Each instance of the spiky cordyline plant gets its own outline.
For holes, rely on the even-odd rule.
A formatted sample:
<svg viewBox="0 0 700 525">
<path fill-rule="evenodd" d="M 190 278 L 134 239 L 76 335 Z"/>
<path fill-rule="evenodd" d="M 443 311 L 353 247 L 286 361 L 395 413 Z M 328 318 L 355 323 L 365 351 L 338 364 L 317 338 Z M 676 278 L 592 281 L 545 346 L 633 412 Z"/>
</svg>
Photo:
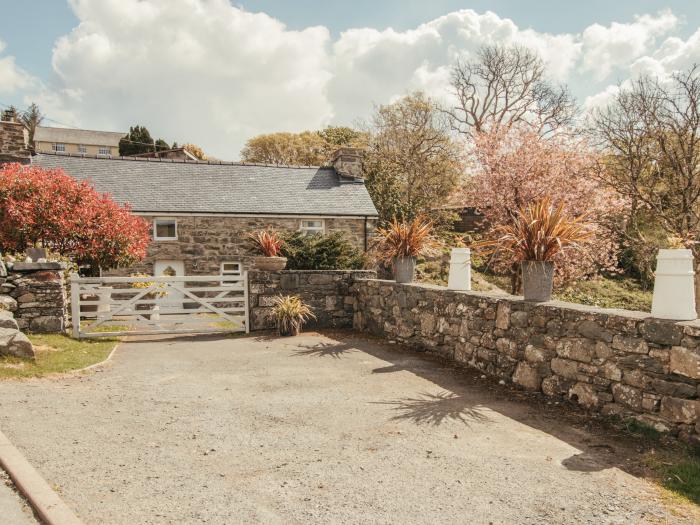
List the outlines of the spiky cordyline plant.
<svg viewBox="0 0 700 525">
<path fill-rule="evenodd" d="M 299 333 L 303 325 L 310 319 L 316 319 L 312 309 L 297 296 L 283 296 L 281 295 L 274 298 L 273 309 L 273 313 L 276 319 L 278 333 L 281 335 L 295 335 Z"/>
<path fill-rule="evenodd" d="M 432 228 L 432 222 L 421 217 L 417 218 L 410 222 L 400 222 L 394 218 L 386 228 L 379 228 L 376 233 L 375 249 L 381 259 L 391 260 L 397 257 L 415 257 L 430 251 L 435 243 L 431 236 Z"/>
<path fill-rule="evenodd" d="M 280 237 L 278 233 L 274 231 L 260 230 L 248 234 L 248 236 L 253 242 L 256 247 L 267 257 L 280 257 L 282 246 L 284 242 Z"/>
<path fill-rule="evenodd" d="M 501 225 L 494 229 L 497 238 L 480 243 L 475 246 L 484 248 L 491 253 L 501 250 L 511 253 L 516 261 L 551 261 L 559 253 L 570 248 L 577 248 L 591 239 L 592 235 L 585 215 L 574 217 L 564 212 L 563 203 L 554 206 L 549 198 L 544 198 L 519 209 L 511 224 Z"/>
</svg>

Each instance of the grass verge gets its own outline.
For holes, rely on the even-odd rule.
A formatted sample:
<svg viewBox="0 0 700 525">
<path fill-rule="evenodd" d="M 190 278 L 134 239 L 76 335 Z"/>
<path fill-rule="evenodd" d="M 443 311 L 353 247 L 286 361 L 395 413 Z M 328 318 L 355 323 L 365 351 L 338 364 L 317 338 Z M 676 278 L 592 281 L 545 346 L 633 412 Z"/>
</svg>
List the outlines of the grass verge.
<svg viewBox="0 0 700 525">
<path fill-rule="evenodd" d="M 80 369 L 99 362 L 105 359 L 120 340 L 116 338 L 92 339 L 75 339 L 63 334 L 31 334 L 27 335 L 34 345 L 37 359 L 33 361 L 11 357 L 0 357 L 0 379 L 13 378 L 39 377 L 56 373 L 62 373 Z"/>
<path fill-rule="evenodd" d="M 655 454 L 646 454 L 646 464 L 654 473 L 657 481 L 675 497 L 700 505 L 700 455 L 692 451 L 684 451 L 669 457 Z"/>
<path fill-rule="evenodd" d="M 636 310 L 649 312 L 651 308 L 652 290 L 644 290 L 636 279 L 619 277 L 611 278 L 602 277 L 586 281 L 579 281 L 564 289 L 555 291 L 555 297 L 559 300 L 607 308 L 622 308 L 630 310 Z"/>
</svg>

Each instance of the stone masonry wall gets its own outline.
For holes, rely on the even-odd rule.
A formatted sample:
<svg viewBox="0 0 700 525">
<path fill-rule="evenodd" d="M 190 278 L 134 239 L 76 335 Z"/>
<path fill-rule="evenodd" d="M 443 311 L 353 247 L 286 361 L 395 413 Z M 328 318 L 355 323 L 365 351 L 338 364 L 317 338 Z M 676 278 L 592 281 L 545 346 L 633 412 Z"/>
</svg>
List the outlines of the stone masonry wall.
<svg viewBox="0 0 700 525">
<path fill-rule="evenodd" d="M 28 163 L 30 156 L 27 146 L 27 142 L 28 136 L 27 131 L 23 124 L 16 122 L 0 121 L 0 163 L 9 162 L 13 162 Z"/>
<path fill-rule="evenodd" d="M 354 327 L 415 347 L 432 351 L 447 358 L 547 395 L 568 397 L 587 409 L 607 415 L 634 418 L 661 431 L 668 431 L 700 443 L 700 321 L 677 322 L 654 319 L 645 313 L 620 310 L 597 309 L 562 302 L 528 303 L 517 297 L 471 292 L 458 292 L 435 286 L 412 284 L 398 284 L 392 281 L 359 280 L 353 286 L 357 301 Z"/>
<path fill-rule="evenodd" d="M 355 299 L 350 289 L 357 278 L 367 279 L 376 277 L 375 271 L 354 270 L 303 271 L 285 270 L 276 272 L 258 271 L 249 271 L 249 297 L 251 330 L 273 329 L 275 325 L 272 315 L 273 298 L 279 295 L 299 295 L 303 301 L 311 306 L 318 320 L 307 324 L 307 328 L 352 328 L 355 305 Z"/>
<path fill-rule="evenodd" d="M 186 275 L 208 275 L 221 273 L 221 262 L 241 262 L 246 270 L 252 266 L 253 259 L 259 254 L 251 252 L 245 233 L 265 228 L 270 228 L 280 231 L 295 231 L 299 229 L 301 218 L 198 216 L 169 216 L 177 219 L 178 239 L 173 241 L 152 241 L 148 248 L 146 258 L 132 267 L 108 271 L 104 275 L 129 275 L 135 273 L 153 274 L 155 260 L 180 260 L 184 261 Z M 363 217 L 356 218 L 324 218 L 326 232 L 343 231 L 350 242 L 362 251 L 365 246 L 365 226 Z M 374 220 L 370 218 L 367 225 L 368 236 L 374 230 Z M 144 216 L 152 227 L 155 215 Z"/>
<path fill-rule="evenodd" d="M 65 280 L 64 276 L 65 268 L 64 263 L 15 263 L 8 271 L 5 277 L 0 276 L 0 301 L 13 313 L 19 329 L 37 333 L 56 332 L 64 332 L 67 322 L 67 302 Z"/>
</svg>

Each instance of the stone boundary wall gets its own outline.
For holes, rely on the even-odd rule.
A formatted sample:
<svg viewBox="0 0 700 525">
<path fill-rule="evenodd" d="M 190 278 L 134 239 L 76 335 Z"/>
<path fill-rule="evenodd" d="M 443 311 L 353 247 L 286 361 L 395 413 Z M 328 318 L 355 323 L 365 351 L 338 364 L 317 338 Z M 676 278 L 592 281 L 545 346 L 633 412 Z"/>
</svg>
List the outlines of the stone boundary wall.
<svg viewBox="0 0 700 525">
<path fill-rule="evenodd" d="M 278 295 L 299 295 L 303 301 L 311 306 L 318 320 L 307 323 L 307 328 L 351 328 L 355 309 L 355 299 L 350 289 L 357 278 L 367 279 L 376 277 L 376 272 L 363 270 L 301 270 L 263 271 L 253 270 L 248 272 L 249 286 L 249 305 L 251 330 L 271 329 L 275 327 L 272 311 L 273 299 Z"/>
<path fill-rule="evenodd" d="M 13 313 L 19 330 L 40 333 L 63 332 L 66 328 L 68 319 L 66 285 L 64 275 L 66 267 L 63 263 L 48 262 L 44 263 L 29 263 L 19 262 L 7 269 L 7 275 L 0 277 L 0 302 Z"/>
<path fill-rule="evenodd" d="M 700 321 L 676 322 L 651 318 L 648 313 L 594 308 L 562 302 L 528 303 L 517 297 L 485 293 L 452 291 L 442 287 L 417 284 L 398 284 L 392 281 L 360 280 L 353 285 L 356 301 L 354 327 L 417 348 L 431 351 L 462 364 L 550 396 L 568 397 L 585 408 L 602 414 L 634 418 L 663 432 L 669 432 L 700 443 Z"/>
</svg>

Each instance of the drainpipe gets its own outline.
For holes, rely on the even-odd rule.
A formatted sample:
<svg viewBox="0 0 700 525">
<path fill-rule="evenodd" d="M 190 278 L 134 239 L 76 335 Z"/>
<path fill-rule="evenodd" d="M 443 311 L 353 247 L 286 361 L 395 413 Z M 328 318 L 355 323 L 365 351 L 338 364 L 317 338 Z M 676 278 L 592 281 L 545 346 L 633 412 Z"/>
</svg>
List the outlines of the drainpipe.
<svg viewBox="0 0 700 525">
<path fill-rule="evenodd" d="M 367 252 L 368 248 L 368 240 L 367 225 L 368 217 L 364 215 L 364 251 Z"/>
</svg>

